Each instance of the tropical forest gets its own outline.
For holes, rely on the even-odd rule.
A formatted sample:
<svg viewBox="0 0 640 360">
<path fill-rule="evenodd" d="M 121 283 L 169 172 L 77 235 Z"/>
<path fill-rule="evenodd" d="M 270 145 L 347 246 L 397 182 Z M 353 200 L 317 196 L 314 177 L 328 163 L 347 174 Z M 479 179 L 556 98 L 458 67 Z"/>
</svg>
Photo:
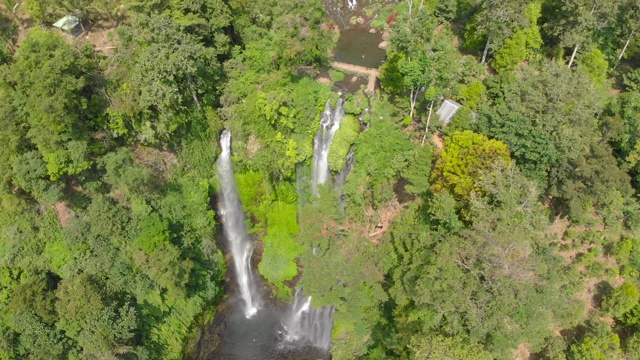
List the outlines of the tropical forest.
<svg viewBox="0 0 640 360">
<path fill-rule="evenodd" d="M 0 0 L 0 359 L 71 360 L 330 360 L 640 360 L 640 0 Z"/>
</svg>

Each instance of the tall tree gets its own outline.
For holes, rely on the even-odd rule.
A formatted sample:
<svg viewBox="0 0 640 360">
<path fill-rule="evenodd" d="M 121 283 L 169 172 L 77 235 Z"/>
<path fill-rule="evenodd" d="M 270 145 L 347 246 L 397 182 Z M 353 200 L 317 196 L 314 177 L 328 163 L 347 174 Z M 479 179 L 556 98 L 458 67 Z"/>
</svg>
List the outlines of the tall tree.
<svg viewBox="0 0 640 360">
<path fill-rule="evenodd" d="M 628 34 L 628 36 L 618 56 L 616 61 L 616 65 L 623 58 L 628 47 L 634 37 L 640 29 L 640 5 L 637 1 L 631 0 L 627 0 L 622 4 L 620 9 L 620 13 L 622 20 L 623 33 Z"/>
<path fill-rule="evenodd" d="M 540 33 L 540 29 L 537 23 L 541 15 L 541 4 L 537 1 L 527 5 L 526 14 L 529 24 L 525 27 L 516 31 L 513 36 L 504 41 L 504 45 L 496 52 L 495 59 L 492 65 L 497 71 L 506 70 L 513 70 L 518 64 L 527 59 L 538 49 L 542 46 L 542 39 Z"/>
<path fill-rule="evenodd" d="M 541 184 L 546 167 L 549 175 L 546 185 L 551 194 L 578 216 L 578 210 L 588 202 L 605 205 L 609 191 L 616 189 L 627 197 L 630 190 L 628 178 L 615 161 L 611 161 L 612 151 L 603 138 L 594 115 L 603 111 L 603 100 L 606 96 L 599 87 L 595 86 L 586 71 L 572 71 L 555 63 L 544 63 L 544 69 L 537 73 L 533 66 L 517 68 L 515 75 L 506 74 L 489 83 L 488 93 L 493 109 L 483 110 L 477 125 L 479 130 L 488 135 L 506 141 L 516 156 L 518 166 L 530 177 L 534 169 Z M 521 124 L 514 128 L 515 123 L 502 124 L 509 119 Z"/>
<path fill-rule="evenodd" d="M 420 96 L 424 95 L 428 101 L 435 101 L 454 81 L 458 72 L 458 65 L 461 61 L 461 57 L 452 44 L 452 35 L 449 29 L 445 27 L 439 29 L 436 20 L 431 11 L 425 7 L 420 8 L 410 15 L 403 15 L 393 25 L 394 30 L 391 35 L 389 52 L 391 61 L 390 65 L 385 65 L 382 76 L 386 86 L 392 92 L 397 92 L 400 87 L 398 83 L 401 77 L 403 87 L 409 90 L 410 110 L 409 117 L 413 118 L 415 108 Z"/>
<path fill-rule="evenodd" d="M 118 136 L 132 136 L 143 142 L 154 143 L 167 140 L 169 136 L 185 125 L 189 119 L 188 115 L 201 113 L 203 108 L 215 105 L 217 100 L 216 93 L 221 73 L 216 48 L 206 47 L 195 37 L 185 32 L 183 27 L 168 16 L 138 16 L 130 26 L 119 28 L 121 44 L 118 50 L 118 65 L 114 90 L 115 96 L 118 100 L 110 110 L 111 117 L 109 127 Z"/>
<path fill-rule="evenodd" d="M 53 32 L 37 29 L 33 29 L 21 44 L 19 53 L 9 71 L 8 80 L 18 93 L 16 106 L 24 110 L 23 118 L 29 129 L 27 135 L 33 144 L 44 153 L 53 152 L 63 147 L 65 143 L 73 139 L 81 139 L 86 136 L 86 124 L 89 119 L 87 111 L 88 101 L 86 94 L 90 92 L 90 76 L 92 72 L 91 63 L 61 37 Z"/>
<path fill-rule="evenodd" d="M 494 51 L 500 48 L 506 39 L 513 35 L 517 29 L 527 27 L 528 21 L 526 14 L 526 9 L 532 2 L 532 0 L 521 1 L 515 0 L 482 0 L 479 5 L 470 25 L 467 26 L 473 30 L 466 35 L 486 38 L 481 60 L 481 63 L 485 63 L 490 50 Z"/>
<path fill-rule="evenodd" d="M 436 162 L 432 176 L 433 181 L 432 190 L 437 191 L 447 190 L 458 199 L 465 201 L 471 197 L 474 191 L 478 191 L 475 180 L 481 172 L 492 167 L 495 161 L 510 161 L 510 154 L 506 144 L 497 140 L 490 140 L 485 136 L 468 130 L 463 132 L 455 132 L 445 139 L 444 148 Z"/>
<path fill-rule="evenodd" d="M 550 9 L 549 19 L 545 25 L 550 36 L 556 38 L 560 46 L 572 49 L 568 67 L 572 66 L 580 47 L 588 48 L 593 43 L 595 34 L 604 29 L 614 22 L 618 9 L 619 1 L 587 0 L 569 0 L 561 2 L 554 3 Z"/>
</svg>

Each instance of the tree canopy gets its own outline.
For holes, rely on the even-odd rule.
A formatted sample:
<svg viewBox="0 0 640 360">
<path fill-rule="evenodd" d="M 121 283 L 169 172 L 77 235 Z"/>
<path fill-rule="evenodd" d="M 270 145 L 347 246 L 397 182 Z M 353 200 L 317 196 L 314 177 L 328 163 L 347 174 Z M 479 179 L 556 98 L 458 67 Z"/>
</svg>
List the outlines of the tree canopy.
<svg viewBox="0 0 640 360">
<path fill-rule="evenodd" d="M 334 359 L 640 359 L 640 61 L 640 7 L 637 0 L 429 0 L 419 1 L 263 0 L 151 0 L 7 0 L 0 2 L 0 212 L 0 359 L 207 359 L 228 333 L 236 286 L 216 204 L 221 190 L 216 171 L 221 131 L 233 133 L 231 161 L 253 248 L 252 265 L 269 306 L 286 312 L 295 292 L 303 288 L 313 307 L 334 306 L 330 355 Z M 372 90 L 359 72 L 337 71 L 330 63 L 340 58 L 338 39 L 344 36 L 385 56 Z M 340 100 L 345 114 L 326 151 L 330 178 L 322 185 L 313 184 L 314 142 L 327 101 L 333 108 Z M 50 26 L 67 14 L 80 19 L 78 27 L 67 32 Z M 462 105 L 446 124 L 438 110 L 447 99 Z M 350 48 L 353 65 L 363 65 L 370 54 Z"/>
</svg>

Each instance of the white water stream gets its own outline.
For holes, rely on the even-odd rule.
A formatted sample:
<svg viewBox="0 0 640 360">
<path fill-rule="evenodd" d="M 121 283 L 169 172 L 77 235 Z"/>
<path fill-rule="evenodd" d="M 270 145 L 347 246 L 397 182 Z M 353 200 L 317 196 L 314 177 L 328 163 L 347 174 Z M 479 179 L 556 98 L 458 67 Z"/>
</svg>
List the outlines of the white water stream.
<svg viewBox="0 0 640 360">
<path fill-rule="evenodd" d="M 343 100 L 339 98 L 335 109 L 332 109 L 329 99 L 327 102 L 323 113 L 322 113 L 320 125 L 319 129 L 314 138 L 313 149 L 312 169 L 313 173 L 312 182 L 312 194 L 318 196 L 318 186 L 324 184 L 328 179 L 330 172 L 328 161 L 328 153 L 335 134 L 339 127 L 342 120 L 346 116 L 343 106 Z"/>
<path fill-rule="evenodd" d="M 245 304 L 245 316 L 250 319 L 260 307 L 260 299 L 251 267 L 251 258 L 253 250 L 253 244 L 249 238 L 245 222 L 245 217 L 238 194 L 234 178 L 231 159 L 231 133 L 225 129 L 221 136 L 221 142 L 222 152 L 217 162 L 218 176 L 221 188 L 220 197 L 220 209 L 223 222 L 223 230 L 232 252 L 235 272 L 240 290 L 240 294 Z"/>
</svg>

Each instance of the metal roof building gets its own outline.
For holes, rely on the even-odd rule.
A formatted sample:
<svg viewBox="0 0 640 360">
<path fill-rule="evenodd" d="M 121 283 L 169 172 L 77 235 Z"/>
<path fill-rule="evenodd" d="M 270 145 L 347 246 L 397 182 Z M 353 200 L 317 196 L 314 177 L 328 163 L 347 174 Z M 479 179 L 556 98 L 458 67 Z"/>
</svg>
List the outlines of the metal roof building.
<svg viewBox="0 0 640 360">
<path fill-rule="evenodd" d="M 448 99 L 443 102 L 443 103 L 436 113 L 437 113 L 445 125 L 449 123 L 451 119 L 462 105 L 452 100 Z"/>
<path fill-rule="evenodd" d="M 53 24 L 53 26 L 61 29 L 67 32 L 72 32 L 73 30 L 80 22 L 79 18 L 73 15 L 67 15 L 59 20 Z"/>
</svg>

